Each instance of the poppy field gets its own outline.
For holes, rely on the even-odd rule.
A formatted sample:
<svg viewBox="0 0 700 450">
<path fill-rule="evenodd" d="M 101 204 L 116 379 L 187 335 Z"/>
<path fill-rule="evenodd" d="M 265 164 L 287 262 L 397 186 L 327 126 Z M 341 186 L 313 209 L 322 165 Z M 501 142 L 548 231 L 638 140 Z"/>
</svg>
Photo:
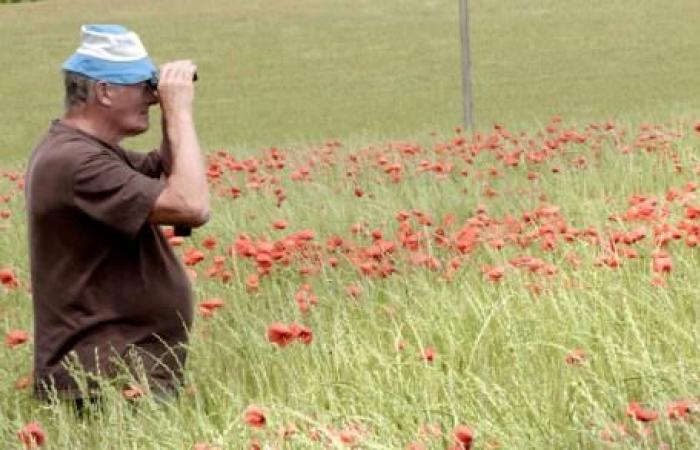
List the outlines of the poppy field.
<svg viewBox="0 0 700 450">
<path fill-rule="evenodd" d="M 0 6 L 0 64 L 3 68 L 0 116 L 0 449 L 171 449 L 175 450 L 398 449 L 404 450 L 527 449 L 700 449 L 700 270 L 700 133 L 697 23 L 700 1 L 471 1 L 476 132 L 457 127 L 461 117 L 458 2 L 451 0 L 198 0 L 126 0 L 96 5 L 95 0 L 54 0 Z M 46 406 L 31 397 L 33 328 L 23 189 L 24 163 L 50 121 L 63 113 L 60 64 L 75 48 L 81 23 L 124 23 L 138 32 L 156 63 L 190 56 L 198 64 L 197 129 L 205 153 L 213 202 L 210 222 L 185 239 L 162 227 L 192 282 L 196 311 L 183 387 L 176 401 L 156 402 L 141 379 L 103 380 L 104 403 L 79 417 L 65 405 Z M 147 150 L 161 142 L 154 113 L 149 133 L 125 141 L 124 148 Z"/>
<path fill-rule="evenodd" d="M 104 382 L 105 405 L 80 418 L 64 406 L 43 406 L 30 398 L 32 323 L 25 237 L 21 170 L 3 170 L 0 185 L 0 283 L 0 360 L 0 439 L 7 448 L 95 448 L 241 449 L 354 448 L 358 449 L 693 448 L 700 446 L 700 354 L 698 290 L 700 253 L 700 125 L 686 118 L 667 123 L 619 123 L 612 121 L 577 124 L 555 116 L 539 129 L 518 130 L 501 123 L 483 131 L 439 130 L 413 140 L 346 142 L 335 139 L 299 147 L 264 147 L 244 155 L 222 147 L 207 154 L 207 168 L 213 199 L 212 220 L 185 239 L 162 227 L 193 283 L 197 310 L 186 373 L 187 383 L 177 400 L 162 404 L 149 397 L 148 386 L 130 378 L 127 386 Z"/>
</svg>

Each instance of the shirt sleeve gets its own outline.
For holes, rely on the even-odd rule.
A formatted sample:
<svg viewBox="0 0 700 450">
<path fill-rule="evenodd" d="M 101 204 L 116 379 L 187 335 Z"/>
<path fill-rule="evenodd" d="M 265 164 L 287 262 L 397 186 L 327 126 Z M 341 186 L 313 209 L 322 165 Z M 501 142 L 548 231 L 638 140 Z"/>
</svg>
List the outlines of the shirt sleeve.
<svg viewBox="0 0 700 450">
<path fill-rule="evenodd" d="M 73 199 L 76 207 L 97 221 L 131 238 L 135 237 L 146 222 L 158 196 L 165 187 L 164 183 L 135 170 L 122 160 L 106 152 L 86 153 L 78 158 L 73 174 Z"/>
<path fill-rule="evenodd" d="M 157 149 L 147 153 L 135 152 L 137 151 L 124 150 L 125 155 L 135 170 L 143 174 L 152 178 L 159 178 L 163 171 L 159 149 L 158 151 Z"/>
</svg>

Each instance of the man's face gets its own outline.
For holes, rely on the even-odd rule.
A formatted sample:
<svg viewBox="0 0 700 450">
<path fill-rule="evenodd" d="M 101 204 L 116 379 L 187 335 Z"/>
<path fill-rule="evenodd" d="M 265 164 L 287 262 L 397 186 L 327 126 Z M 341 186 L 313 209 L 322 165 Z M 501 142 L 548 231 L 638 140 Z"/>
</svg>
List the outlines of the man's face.
<svg viewBox="0 0 700 450">
<path fill-rule="evenodd" d="M 155 93 L 145 81 L 140 83 L 131 85 L 117 85 L 111 84 L 109 88 L 113 89 L 115 94 L 110 109 L 110 114 L 113 124 L 120 134 L 127 136 L 132 136 L 140 134 L 148 130 L 149 126 L 149 107 L 158 102 L 158 99 Z"/>
</svg>

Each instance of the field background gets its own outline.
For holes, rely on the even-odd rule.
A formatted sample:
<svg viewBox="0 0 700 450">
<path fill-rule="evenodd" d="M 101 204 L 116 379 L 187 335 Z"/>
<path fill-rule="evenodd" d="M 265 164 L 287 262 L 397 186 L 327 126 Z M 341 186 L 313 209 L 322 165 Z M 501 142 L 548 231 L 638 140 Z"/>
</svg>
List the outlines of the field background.
<svg viewBox="0 0 700 450">
<path fill-rule="evenodd" d="M 136 29 L 157 63 L 179 58 L 193 58 L 199 66 L 198 125 L 206 149 L 220 146 L 245 148 L 329 138 L 415 136 L 433 129 L 444 130 L 461 122 L 460 47 L 457 0 L 330 0 L 204 0 L 195 2 L 172 0 L 106 2 L 89 0 L 74 0 L 5 5 L 0 10 L 0 64 L 4 69 L 0 92 L 0 158 L 23 158 L 39 138 L 49 119 L 62 113 L 60 64 L 77 47 L 79 26 L 84 23 L 117 22 Z M 700 41 L 696 25 L 700 16 L 700 3 L 691 0 L 657 1 L 504 0 L 471 2 L 475 111 L 479 127 L 488 127 L 494 122 L 523 126 L 542 123 L 553 114 L 580 121 L 610 117 L 644 120 L 664 119 L 699 110 Z M 153 133 L 132 145 L 153 146 L 158 137 Z"/>
<path fill-rule="evenodd" d="M 156 62 L 190 56 L 199 66 L 197 117 L 200 139 L 209 155 L 223 147 L 235 156 L 265 159 L 268 146 L 280 147 L 290 163 L 279 174 L 288 199 L 279 209 L 267 183 L 257 192 L 240 173 L 223 176 L 245 191 L 237 201 L 215 196 L 213 220 L 180 249 L 203 248 L 203 237 L 215 236 L 220 243 L 197 268 L 196 299 L 223 298 L 227 305 L 210 319 L 196 319 L 187 383 L 198 391 L 164 407 L 145 401 L 133 410 L 112 390 L 107 412 L 87 421 L 76 420 L 65 409 L 40 407 L 14 383 L 31 369 L 31 345 L 0 349 L 0 448 L 17 448 L 16 430 L 29 421 L 42 422 L 50 449 L 188 449 L 197 441 L 237 450 L 256 437 L 273 448 L 323 448 L 309 436 L 316 429 L 330 448 L 342 448 L 340 429 L 357 437 L 357 448 L 398 449 L 419 440 L 432 450 L 448 448 L 451 428 L 462 422 L 474 427 L 478 449 L 619 448 L 700 448 L 697 419 L 671 423 L 663 407 L 676 398 L 697 402 L 700 395 L 700 356 L 698 251 L 673 242 L 674 269 L 666 289 L 650 285 L 651 236 L 640 244 L 641 257 L 614 271 L 595 266 L 599 248 L 579 240 L 552 253 L 533 251 L 562 270 L 556 278 L 544 280 L 542 295 L 532 293 L 532 277 L 509 274 L 502 284 L 485 283 L 480 266 L 505 264 L 517 251 L 479 248 L 449 284 L 433 271 L 409 270 L 386 280 L 359 277 L 349 264 L 306 279 L 293 266 L 264 279 L 258 292 L 246 293 L 246 276 L 255 270 L 247 259 L 226 259 L 235 276 L 229 285 L 207 278 L 207 266 L 243 233 L 273 239 L 294 231 L 313 229 L 321 245 L 333 233 L 347 237 L 352 224 L 366 224 L 357 240 L 369 244 L 369 230 L 382 229 L 387 238 L 395 236 L 398 210 L 423 211 L 438 221 L 453 213 L 461 225 L 482 204 L 493 217 L 532 211 L 546 203 L 561 206 L 560 214 L 576 227 L 630 231 L 637 223 L 611 224 L 608 216 L 625 212 L 632 194 L 663 195 L 697 180 L 697 136 L 691 127 L 700 118 L 700 31 L 700 4 L 696 1 L 630 1 L 511 0 L 471 2 L 476 128 L 486 134 L 496 122 L 541 142 L 552 115 L 564 117 L 556 132 L 569 127 L 601 139 L 570 147 L 541 164 L 504 169 L 491 151 L 484 151 L 463 179 L 458 171 L 436 178 L 417 172 L 417 161 L 401 155 L 392 139 L 421 142 L 428 150 L 437 142 L 451 142 L 461 121 L 460 48 L 456 1 L 287 0 L 103 1 L 74 0 L 0 5 L 0 64 L 5 70 L 0 89 L 0 168 L 22 169 L 30 150 L 62 108 L 61 63 L 75 48 L 82 23 L 121 23 L 136 29 Z M 0 265 L 14 268 L 24 288 L 29 283 L 22 195 L 9 200 L 10 218 L 0 221 Z M 0 333 L 33 326 L 27 291 L 0 291 Z M 314 329 L 314 343 L 279 349 L 265 340 L 266 325 L 273 322 L 303 322 Z M 292 171 L 323 156 L 323 144 L 331 138 L 345 143 L 330 159 L 338 164 L 314 168 L 310 182 L 290 182 Z M 624 156 L 619 149 L 634 145 L 642 123 L 663 124 L 652 150 Z M 650 431 L 624 414 L 633 399 L 660 411 L 662 418 Z M 293 297 L 303 282 L 309 282 L 321 305 L 308 316 L 298 313 Z M 260 404 L 269 416 L 265 430 L 251 430 L 241 418 L 249 404 Z M 404 165 L 404 182 L 392 185 L 376 163 L 381 154 Z M 157 129 L 124 145 L 145 150 L 158 144 Z M 576 347 L 586 350 L 586 362 L 579 367 L 565 364 L 565 354 Z M 345 174 L 349 152 L 359 156 L 358 178 L 352 182 Z M 590 130 L 585 125 L 609 120 L 623 133 Z M 581 270 L 565 268 L 569 249 L 582 256 Z M 276 433 L 293 421 L 300 431 L 285 442 Z M 461 156 L 426 152 L 427 158 L 463 164 Z M 364 292 L 357 303 L 347 298 L 346 287 L 357 283 Z M 674 223 L 684 216 L 680 201 L 669 202 Z M 436 349 L 435 363 L 427 364 L 419 356 L 429 346 Z M 269 225 L 280 218 L 291 223 L 288 231 L 273 231 Z M 13 180 L 1 178 L 0 196 L 16 189 Z M 419 431 L 430 424 L 440 424 L 442 436 Z M 586 170 L 571 165 L 578 155 L 589 161 Z M 626 422 L 627 437 L 620 437 L 616 422 Z M 405 340 L 406 350 L 396 352 L 396 340 Z M 600 437 L 606 432 L 616 438 L 612 445 Z M 360 200 L 354 190 L 359 184 L 366 192 Z M 502 175 L 488 175 L 495 164 Z"/>
</svg>

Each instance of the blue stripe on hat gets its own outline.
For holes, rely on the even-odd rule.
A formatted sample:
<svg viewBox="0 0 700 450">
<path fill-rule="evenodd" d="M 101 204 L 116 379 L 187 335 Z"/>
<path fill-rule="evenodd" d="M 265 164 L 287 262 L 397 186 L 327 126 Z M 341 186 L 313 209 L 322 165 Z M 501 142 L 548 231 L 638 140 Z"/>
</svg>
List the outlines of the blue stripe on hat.
<svg viewBox="0 0 700 450">
<path fill-rule="evenodd" d="M 78 73 L 86 76 L 92 79 L 105 81 L 116 84 L 133 84 L 152 79 L 157 78 L 158 70 L 149 57 L 133 61 L 121 62 L 109 61 L 82 54 L 75 53 L 63 63 L 62 68 L 64 70 Z"/>
<path fill-rule="evenodd" d="M 119 25 L 107 24 L 94 24 L 92 25 L 86 25 L 84 29 L 91 31 L 108 34 L 125 34 L 129 32 L 129 30 L 123 26 Z"/>
</svg>

